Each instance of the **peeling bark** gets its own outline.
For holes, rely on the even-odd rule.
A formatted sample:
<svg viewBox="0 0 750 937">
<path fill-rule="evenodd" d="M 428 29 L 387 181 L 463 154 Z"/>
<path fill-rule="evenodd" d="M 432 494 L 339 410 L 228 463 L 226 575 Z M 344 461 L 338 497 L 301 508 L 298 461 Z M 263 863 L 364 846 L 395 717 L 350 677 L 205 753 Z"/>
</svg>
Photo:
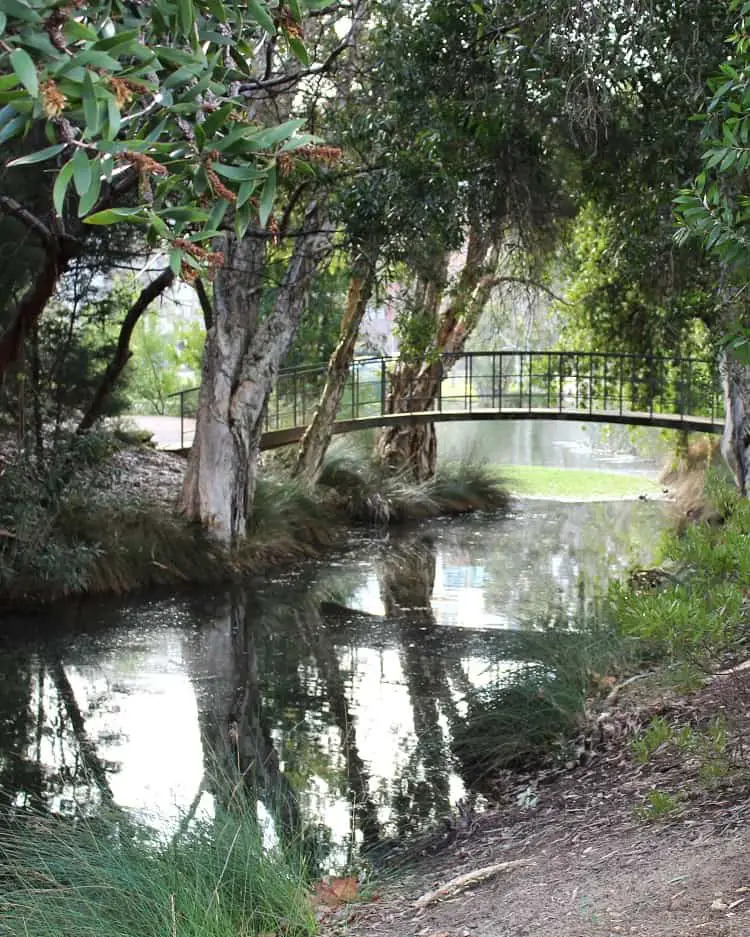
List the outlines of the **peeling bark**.
<svg viewBox="0 0 750 937">
<path fill-rule="evenodd" d="M 330 233 L 321 227 L 322 209 L 314 202 L 308 209 L 271 311 L 261 319 L 260 302 L 265 284 L 267 238 L 247 235 L 240 241 L 230 235 L 226 238 L 224 266 L 218 274 L 214 291 L 214 319 L 206 338 L 195 436 L 183 488 L 183 509 L 188 517 L 204 524 L 220 542 L 233 547 L 245 537 L 257 478 L 258 459 L 266 400 L 296 332 L 314 273 L 330 244 Z"/>
<path fill-rule="evenodd" d="M 435 338 L 422 360 L 401 360 L 393 376 L 385 412 L 392 413 L 424 412 L 435 409 L 442 381 L 462 355 L 465 345 L 485 306 L 496 280 L 486 273 L 497 264 L 497 252 L 489 236 L 472 227 L 469 233 L 464 261 L 452 288 L 445 292 L 439 279 L 418 283 L 412 301 L 421 314 L 435 318 Z M 434 478 L 437 456 L 437 444 L 434 423 L 409 426 L 392 426 L 381 432 L 376 443 L 376 456 L 394 471 L 408 472 L 418 483 Z"/>
<path fill-rule="evenodd" d="M 324 388 L 311 422 L 301 441 L 293 474 L 313 483 L 317 480 L 333 434 L 333 427 L 351 367 L 360 325 L 373 289 L 375 273 L 374 267 L 361 256 L 353 268 L 349 284 L 346 311 L 341 325 L 339 341 L 329 360 Z"/>
<path fill-rule="evenodd" d="M 721 442 L 721 452 L 734 475 L 738 490 L 742 496 L 747 496 L 748 475 L 750 464 L 750 366 L 743 364 L 725 355 L 721 363 L 721 368 L 725 407 L 725 427 Z"/>
</svg>

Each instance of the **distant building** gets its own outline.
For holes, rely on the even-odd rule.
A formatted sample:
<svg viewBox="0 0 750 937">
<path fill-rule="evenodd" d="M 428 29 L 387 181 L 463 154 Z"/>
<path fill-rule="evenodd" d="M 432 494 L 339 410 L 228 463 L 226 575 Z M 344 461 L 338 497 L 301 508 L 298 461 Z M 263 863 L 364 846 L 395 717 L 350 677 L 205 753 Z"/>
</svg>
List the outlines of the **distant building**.
<svg viewBox="0 0 750 937">
<path fill-rule="evenodd" d="M 399 306 L 399 301 L 404 289 L 401 284 L 393 284 L 388 287 L 385 300 L 377 305 L 369 305 L 366 311 L 361 325 L 359 338 L 360 352 L 390 356 L 397 356 L 399 351 L 399 344 L 397 335 L 395 331 L 395 324 Z"/>
</svg>

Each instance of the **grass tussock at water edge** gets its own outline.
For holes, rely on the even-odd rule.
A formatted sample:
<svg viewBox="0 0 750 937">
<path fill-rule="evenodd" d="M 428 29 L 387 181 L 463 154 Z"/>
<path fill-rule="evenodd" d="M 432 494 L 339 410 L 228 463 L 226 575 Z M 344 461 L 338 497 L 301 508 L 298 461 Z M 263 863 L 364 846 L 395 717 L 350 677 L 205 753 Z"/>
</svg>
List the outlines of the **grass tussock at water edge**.
<svg viewBox="0 0 750 937">
<path fill-rule="evenodd" d="M 168 842 L 155 842 L 150 831 L 122 824 L 122 817 L 92 821 L 53 817 L 21 818 L 2 830 L 0 845 L 0 932 L 28 937 L 102 937 L 107 934 L 122 937 L 254 937 L 265 934 L 305 937 L 315 932 L 315 915 L 309 896 L 309 881 L 303 857 L 294 850 L 264 846 L 263 834 L 252 811 L 237 813 L 218 813 L 213 820 L 192 824 L 190 830 Z"/>
<path fill-rule="evenodd" d="M 480 466 L 454 466 L 426 484 L 417 484 L 374 464 L 367 453 L 332 448 L 317 486 L 304 485 L 272 464 L 259 478 L 247 540 L 231 553 L 223 549 L 200 525 L 188 522 L 175 507 L 99 485 L 94 470 L 111 452 L 111 441 L 94 450 L 75 451 L 71 457 L 74 468 L 50 469 L 44 474 L 32 472 L 22 460 L 6 466 L 0 478 L 0 598 L 7 606 L 33 604 L 73 595 L 126 592 L 136 589 L 185 583 L 217 582 L 322 553 L 324 549 L 345 543 L 349 526 L 360 523 L 383 526 L 451 513 L 493 509 L 504 506 L 507 500 L 498 479 Z"/>
</svg>

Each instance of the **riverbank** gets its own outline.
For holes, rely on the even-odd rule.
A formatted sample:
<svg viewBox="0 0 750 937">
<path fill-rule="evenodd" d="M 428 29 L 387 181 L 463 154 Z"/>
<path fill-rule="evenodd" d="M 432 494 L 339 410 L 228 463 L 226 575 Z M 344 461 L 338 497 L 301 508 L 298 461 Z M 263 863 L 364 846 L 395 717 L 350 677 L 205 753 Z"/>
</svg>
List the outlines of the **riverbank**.
<svg viewBox="0 0 750 937">
<path fill-rule="evenodd" d="M 325 937 L 418 937 L 424 935 L 579 937 L 630 934 L 640 937 L 744 937 L 750 930 L 750 889 L 746 858 L 750 840 L 750 783 L 746 772 L 726 758 L 713 757 L 711 748 L 676 743 L 710 731 L 717 713 L 724 713 L 736 728 L 726 737 L 727 751 L 737 757 L 750 724 L 744 701 L 748 698 L 748 673 L 718 678 L 691 696 L 653 687 L 623 692 L 600 725 L 601 734 L 581 766 L 503 779 L 504 805 L 420 844 L 420 853 L 398 857 L 377 885 L 378 899 L 333 912 L 322 922 Z M 645 738 L 655 720 L 662 720 L 670 734 L 643 762 L 636 742 Z"/>
<path fill-rule="evenodd" d="M 199 525 L 186 521 L 178 509 L 185 463 L 181 457 L 142 446 L 115 445 L 111 437 L 84 441 L 89 448 L 71 470 L 69 465 L 36 479 L 25 463 L 5 460 L 0 478 L 0 604 L 8 610 L 28 608 L 67 597 L 109 593 L 118 594 L 160 586 L 226 582 L 346 547 L 353 527 L 363 524 L 380 528 L 446 515 L 505 509 L 509 499 L 501 482 L 488 469 L 457 464 L 442 471 L 429 483 L 418 485 L 380 471 L 367 460 L 335 452 L 327 461 L 319 483 L 313 489 L 287 477 L 282 467 L 271 465 L 260 477 L 255 496 L 252 530 L 239 550 L 226 551 Z"/>
<path fill-rule="evenodd" d="M 485 708 L 474 734 L 482 739 L 483 788 L 496 806 L 485 814 L 463 813 L 447 828 L 389 856 L 379 876 L 379 902 L 354 907 L 328 916 L 323 934 L 370 937 L 434 935 L 568 937 L 627 934 L 643 937 L 739 937 L 750 932 L 750 887 L 746 861 L 750 815 L 750 604 L 750 563 L 746 547 L 750 526 L 750 505 L 715 477 L 708 477 L 707 494 L 722 523 L 694 524 L 685 534 L 666 537 L 661 567 L 611 588 L 598 620 L 611 642 L 579 640 L 562 656 L 545 658 L 535 702 L 529 696 L 526 718 L 516 722 L 542 749 L 518 743 L 510 750 L 500 732 L 518 710 L 519 694 L 500 689 L 496 698 L 515 709 Z M 539 733 L 533 713 L 544 715 L 545 705 L 558 721 L 557 733 Z M 583 673 L 587 678 L 586 691 L 570 695 L 570 687 Z M 529 670 L 514 686 L 531 685 Z"/>
</svg>

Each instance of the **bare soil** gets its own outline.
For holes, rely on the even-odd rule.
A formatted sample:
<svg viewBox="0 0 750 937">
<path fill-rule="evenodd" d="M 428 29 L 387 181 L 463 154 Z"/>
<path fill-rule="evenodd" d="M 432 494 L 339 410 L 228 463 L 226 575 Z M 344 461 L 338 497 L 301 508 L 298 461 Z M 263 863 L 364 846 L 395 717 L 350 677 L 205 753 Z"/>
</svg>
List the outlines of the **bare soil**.
<svg viewBox="0 0 750 937">
<path fill-rule="evenodd" d="M 330 913 L 322 921 L 325 937 L 579 937 L 632 934 L 642 937 L 748 937 L 750 933 L 750 774 L 745 737 L 750 725 L 750 670 L 740 670 L 728 676 L 714 678 L 689 696 L 636 683 L 593 721 L 576 766 L 496 779 L 496 794 L 505 801 L 498 809 L 457 823 L 453 829 L 394 861 L 378 883 L 375 898 Z M 657 715 L 675 731 L 642 765 L 635 759 L 632 742 Z M 456 877 L 508 861 L 510 868 L 425 904 L 425 895 Z M 681 727 L 691 727 L 693 739 L 705 739 L 718 718 L 729 731 L 719 750 L 707 742 L 687 750 L 674 742 Z M 670 797 L 675 808 L 660 816 L 649 809 L 649 791 Z"/>
</svg>

